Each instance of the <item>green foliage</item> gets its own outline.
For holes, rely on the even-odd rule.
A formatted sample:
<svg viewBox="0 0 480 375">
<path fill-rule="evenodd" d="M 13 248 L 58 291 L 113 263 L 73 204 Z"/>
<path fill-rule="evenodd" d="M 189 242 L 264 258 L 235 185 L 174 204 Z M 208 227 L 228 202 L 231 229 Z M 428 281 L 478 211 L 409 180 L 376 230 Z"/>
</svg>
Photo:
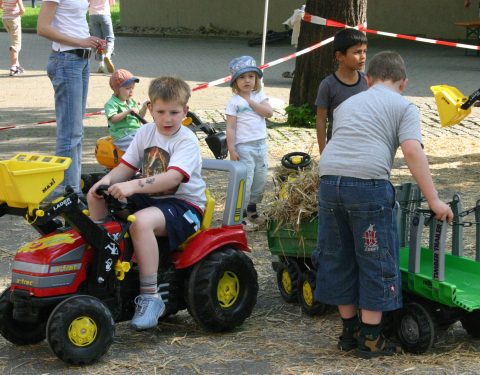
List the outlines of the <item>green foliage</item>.
<svg viewBox="0 0 480 375">
<path fill-rule="evenodd" d="M 40 6 L 38 5 L 34 8 L 31 7 L 31 0 L 24 0 L 25 13 L 22 17 L 22 29 L 36 29 L 37 25 L 37 21 L 40 10 Z M 111 7 L 111 15 L 114 28 L 119 24 L 120 12 L 120 6 L 119 2 L 115 2 L 117 3 Z M 3 27 L 2 20 L 0 16 L 0 27 L 4 28 Z M 0 9 L 0 15 L 2 12 Z"/>
<path fill-rule="evenodd" d="M 306 103 L 301 106 L 288 105 L 285 109 L 285 111 L 288 117 L 287 124 L 293 127 L 315 128 L 316 122 L 315 115 L 308 104 Z"/>
</svg>

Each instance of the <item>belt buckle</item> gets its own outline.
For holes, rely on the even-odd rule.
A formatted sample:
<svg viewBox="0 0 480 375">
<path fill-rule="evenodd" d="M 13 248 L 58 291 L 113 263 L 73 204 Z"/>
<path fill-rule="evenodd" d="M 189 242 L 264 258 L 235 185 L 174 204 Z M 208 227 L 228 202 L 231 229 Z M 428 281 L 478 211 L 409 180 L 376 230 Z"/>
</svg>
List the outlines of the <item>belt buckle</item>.
<svg viewBox="0 0 480 375">
<path fill-rule="evenodd" d="M 88 59 L 90 58 L 91 50 L 89 49 L 84 49 L 83 52 L 83 57 L 84 59 Z"/>
</svg>

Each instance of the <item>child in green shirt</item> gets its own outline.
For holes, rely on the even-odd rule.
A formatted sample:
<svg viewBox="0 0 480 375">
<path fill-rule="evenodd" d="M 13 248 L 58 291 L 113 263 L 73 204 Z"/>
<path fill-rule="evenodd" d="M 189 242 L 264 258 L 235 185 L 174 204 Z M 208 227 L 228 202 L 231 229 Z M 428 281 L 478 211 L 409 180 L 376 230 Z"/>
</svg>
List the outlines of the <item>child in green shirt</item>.
<svg viewBox="0 0 480 375">
<path fill-rule="evenodd" d="M 110 79 L 110 85 L 114 93 L 104 107 L 105 113 L 108 120 L 108 128 L 114 144 L 123 151 L 126 151 L 132 140 L 137 130 L 140 126 L 140 121 L 133 113 L 139 114 L 142 118 L 145 116 L 148 101 L 144 102 L 140 109 L 139 104 L 132 98 L 135 84 L 139 82 L 138 78 L 134 76 L 128 71 L 123 69 L 115 70 Z"/>
</svg>

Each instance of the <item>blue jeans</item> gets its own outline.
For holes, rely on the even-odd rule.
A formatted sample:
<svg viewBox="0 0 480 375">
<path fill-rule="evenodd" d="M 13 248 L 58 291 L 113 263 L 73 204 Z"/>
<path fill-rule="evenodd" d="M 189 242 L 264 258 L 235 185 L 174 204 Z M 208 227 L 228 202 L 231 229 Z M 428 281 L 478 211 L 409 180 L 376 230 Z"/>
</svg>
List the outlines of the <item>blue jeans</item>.
<svg viewBox="0 0 480 375">
<path fill-rule="evenodd" d="M 56 134 L 57 138 L 56 143 L 56 156 L 62 156 L 69 157 L 73 160 L 70 166 L 66 171 L 64 181 L 56 190 L 57 194 L 62 194 L 65 187 L 69 184 L 76 192 L 81 193 L 80 185 L 83 129 L 83 119 L 85 112 L 89 78 L 89 60 L 80 57 L 70 53 L 56 52 L 52 52 L 49 58 L 47 69 L 47 73 L 52 83 L 55 94 L 55 107 L 57 126 Z"/>
<path fill-rule="evenodd" d="M 245 204 L 254 203 L 260 203 L 262 200 L 267 180 L 268 172 L 267 144 L 265 139 L 238 144 L 235 146 L 241 162 L 245 164 L 247 168 L 247 172 L 245 194 Z"/>
<path fill-rule="evenodd" d="M 370 180 L 337 176 L 322 176 L 319 193 L 319 220 L 317 248 L 311 258 L 317 269 L 317 284 L 315 290 L 315 299 L 323 303 L 335 305 L 357 305 L 362 309 L 374 311 L 390 311 L 401 307 L 402 302 L 401 281 L 399 266 L 399 246 L 396 222 L 395 201 L 395 190 L 388 180 Z"/>
<path fill-rule="evenodd" d="M 102 39 L 105 39 L 107 43 L 106 50 L 106 55 L 111 56 L 114 50 L 114 42 L 115 38 L 113 29 L 112 20 L 110 15 L 90 15 L 90 22 L 89 20 L 90 27 L 90 31 L 91 35 L 96 36 Z M 96 60 L 102 60 L 101 54 L 96 54 L 95 57 Z"/>
</svg>

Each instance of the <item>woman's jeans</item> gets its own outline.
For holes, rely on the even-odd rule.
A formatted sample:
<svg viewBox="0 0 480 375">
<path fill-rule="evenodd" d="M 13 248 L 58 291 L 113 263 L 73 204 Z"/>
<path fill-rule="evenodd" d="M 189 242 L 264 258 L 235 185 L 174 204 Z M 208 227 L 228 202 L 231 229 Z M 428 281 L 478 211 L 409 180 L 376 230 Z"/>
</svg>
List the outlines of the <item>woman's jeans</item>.
<svg viewBox="0 0 480 375">
<path fill-rule="evenodd" d="M 113 52 L 114 48 L 114 40 L 115 40 L 112 22 L 111 15 L 90 15 L 90 29 L 91 35 L 96 36 L 102 39 L 105 39 L 107 43 L 106 50 L 106 55 L 111 56 Z M 102 55 L 96 53 L 95 59 L 99 61 L 102 60 Z"/>
<path fill-rule="evenodd" d="M 74 191 L 81 194 L 80 184 L 83 128 L 83 119 L 85 112 L 89 78 L 89 59 L 83 58 L 71 53 L 59 52 L 52 52 L 49 58 L 47 69 L 47 73 L 52 83 L 55 94 L 55 107 L 57 127 L 56 154 L 58 156 L 70 157 L 72 160 L 70 167 L 66 170 L 63 182 L 56 190 L 57 195 L 62 195 L 67 184 L 72 187 Z"/>
</svg>

